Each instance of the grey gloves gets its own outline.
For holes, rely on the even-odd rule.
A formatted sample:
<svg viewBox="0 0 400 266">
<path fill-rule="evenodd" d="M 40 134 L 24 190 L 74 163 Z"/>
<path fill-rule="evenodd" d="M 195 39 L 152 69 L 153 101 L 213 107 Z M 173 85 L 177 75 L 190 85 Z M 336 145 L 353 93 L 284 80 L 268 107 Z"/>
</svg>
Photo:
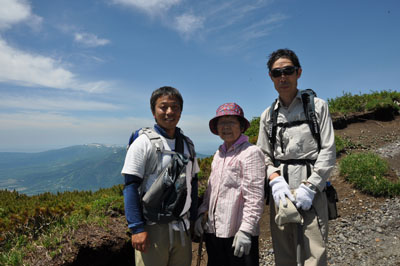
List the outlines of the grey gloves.
<svg viewBox="0 0 400 266">
<path fill-rule="evenodd" d="M 294 203 L 295 199 L 290 190 L 288 185 L 283 176 L 279 176 L 275 178 L 269 183 L 272 191 L 272 196 L 273 196 L 276 207 L 279 207 L 279 202 L 282 201 L 284 207 L 288 206 L 287 205 L 286 197 Z"/>
<path fill-rule="evenodd" d="M 301 208 L 304 210 L 308 210 L 311 208 L 314 197 L 316 193 L 316 192 L 311 189 L 305 185 L 303 184 L 301 184 L 299 188 L 296 191 L 296 206 L 298 209 Z"/>
<path fill-rule="evenodd" d="M 245 254 L 248 255 L 250 251 L 251 245 L 251 235 L 248 233 L 239 230 L 235 235 L 234 240 L 232 246 L 233 249 L 234 247 L 234 255 L 238 257 L 242 257 L 244 253 Z M 194 232 L 197 236 L 201 236 L 207 228 L 207 224 L 203 222 L 204 218 L 204 214 L 200 214 L 195 223 L 194 228 Z"/>
<path fill-rule="evenodd" d="M 194 231 L 195 235 L 200 236 L 204 233 L 204 229 L 206 229 L 206 223 L 203 222 L 204 216 L 204 212 L 202 215 L 201 213 L 195 222 L 194 229 Z"/>
<path fill-rule="evenodd" d="M 250 253 L 251 243 L 251 236 L 250 234 L 239 230 L 236 234 L 234 238 L 234 240 L 232 246 L 234 249 L 234 255 L 238 257 L 242 257 L 244 253 L 246 255 L 248 255 Z"/>
</svg>

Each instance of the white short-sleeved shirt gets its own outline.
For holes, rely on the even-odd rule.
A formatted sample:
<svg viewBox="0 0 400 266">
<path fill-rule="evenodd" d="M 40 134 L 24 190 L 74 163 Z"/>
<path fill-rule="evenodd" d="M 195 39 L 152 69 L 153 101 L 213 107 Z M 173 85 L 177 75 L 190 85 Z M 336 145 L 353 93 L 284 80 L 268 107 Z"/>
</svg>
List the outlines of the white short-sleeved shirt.
<svg viewBox="0 0 400 266">
<path fill-rule="evenodd" d="M 147 191 L 157 178 L 157 169 L 158 157 L 150 157 L 153 148 L 150 139 L 144 134 L 142 134 L 132 143 L 127 152 L 123 168 L 121 172 L 122 175 L 126 174 L 135 175 L 141 178 L 144 177 L 146 165 L 148 163 L 154 165 L 154 172 L 150 174 L 145 185 L 145 191 Z M 187 189 L 187 196 L 184 208 L 182 214 L 188 212 L 191 204 L 191 182 L 193 175 L 199 172 L 199 168 L 196 157 L 193 163 L 190 159 L 186 167 Z M 175 146 L 175 139 L 167 139 L 160 135 L 165 150 L 174 150 Z M 168 165 L 171 159 L 171 154 L 162 154 L 162 169 Z M 188 157 L 190 156 L 188 147 L 186 141 L 184 141 L 184 154 Z"/>
</svg>

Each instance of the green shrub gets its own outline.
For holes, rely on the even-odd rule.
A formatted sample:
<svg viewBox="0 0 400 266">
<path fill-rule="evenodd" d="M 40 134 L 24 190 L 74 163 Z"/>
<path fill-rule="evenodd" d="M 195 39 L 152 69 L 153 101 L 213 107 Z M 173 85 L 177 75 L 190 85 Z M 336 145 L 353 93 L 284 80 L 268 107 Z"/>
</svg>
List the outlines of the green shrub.
<svg viewBox="0 0 400 266">
<path fill-rule="evenodd" d="M 364 110 L 365 109 L 364 102 L 361 95 L 353 95 L 350 93 L 343 93 L 343 96 L 335 98 L 336 99 L 328 99 L 328 103 L 329 107 L 331 113 L 335 113 L 344 114 L 352 112 L 360 112 Z"/>
<path fill-rule="evenodd" d="M 328 99 L 328 103 L 331 114 L 345 115 L 349 113 L 355 112 L 376 111 L 384 109 L 386 110 L 390 110 L 393 112 L 400 111 L 400 107 L 395 101 L 400 102 L 400 92 L 383 90 L 379 92 L 373 91 L 368 94 L 357 94 L 353 95 L 350 93 L 343 93 L 343 96 L 332 99 Z"/>
<path fill-rule="evenodd" d="M 106 216 L 111 215 L 123 215 L 123 206 L 122 185 L 105 189 L 101 189 L 95 192 L 87 191 L 72 191 L 60 192 L 55 194 L 47 193 L 32 196 L 28 196 L 15 191 L 0 190 L 0 265 L 22 265 L 22 261 L 25 250 L 35 245 L 44 246 L 52 252 L 58 252 L 60 240 L 64 231 L 79 224 L 89 222 L 95 222 L 102 223 L 102 219 Z"/>
<path fill-rule="evenodd" d="M 338 155 L 341 153 L 348 152 L 352 149 L 354 149 L 358 147 L 360 147 L 360 145 L 358 145 L 345 138 L 339 137 L 341 136 L 335 136 L 336 154 Z"/>
<path fill-rule="evenodd" d="M 210 176 L 211 170 L 211 164 L 213 159 L 213 155 L 202 159 L 199 159 L 199 164 L 200 170 L 198 174 L 198 179 L 199 183 L 198 186 L 198 195 L 201 197 L 204 193 L 206 189 L 209 176 Z"/>
<path fill-rule="evenodd" d="M 365 193 L 377 196 L 391 196 L 400 195 L 400 181 L 392 182 L 385 178 L 385 176 L 388 172 L 389 168 L 388 163 L 377 155 L 372 153 L 358 153 L 349 155 L 342 159 L 339 165 L 340 175 L 342 176 L 356 187 Z"/>
<path fill-rule="evenodd" d="M 339 136 L 334 135 L 336 136 L 335 137 L 336 153 L 337 155 L 345 151 L 347 146 L 347 141 Z"/>
<path fill-rule="evenodd" d="M 245 131 L 247 132 L 243 133 L 249 137 L 249 142 L 253 144 L 256 144 L 258 137 L 259 131 L 260 117 L 253 117 L 253 118 L 250 122 L 250 127 Z"/>
</svg>

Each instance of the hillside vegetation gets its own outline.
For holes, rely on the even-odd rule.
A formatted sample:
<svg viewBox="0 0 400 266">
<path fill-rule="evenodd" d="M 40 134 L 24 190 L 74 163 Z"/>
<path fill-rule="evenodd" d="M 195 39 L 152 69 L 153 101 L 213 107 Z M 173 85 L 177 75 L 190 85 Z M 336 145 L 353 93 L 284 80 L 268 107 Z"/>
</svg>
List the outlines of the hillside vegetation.
<svg viewBox="0 0 400 266">
<path fill-rule="evenodd" d="M 4 190 L 0 191 L 0 265 L 22 265 L 28 254 L 32 255 L 40 247 L 45 248 L 47 256 L 54 257 L 59 256 L 62 252 L 62 238 L 84 224 L 95 224 L 99 226 L 105 226 L 109 217 L 119 216 L 123 215 L 123 197 L 121 184 L 105 189 L 101 189 L 95 192 L 87 191 L 70 191 L 55 193 L 44 193 L 33 196 L 28 196 L 16 191 Z M 357 180 L 348 179 L 349 183 L 353 181 L 357 188 L 367 193 L 374 195 L 388 196 L 399 195 L 399 181 L 388 180 L 384 181 L 387 167 L 380 163 L 382 159 L 375 156 L 365 158 L 346 156 L 352 154 L 352 150 L 356 144 L 336 136 L 337 153 L 353 160 L 347 163 L 352 170 L 358 171 Z M 338 111 L 341 115 L 354 113 L 354 110 L 347 112 L 345 106 L 356 99 L 358 103 L 364 101 L 363 108 L 356 110 L 360 113 L 380 114 L 382 112 L 398 115 L 399 111 L 400 93 L 383 91 L 364 95 L 355 95 L 345 94 L 341 97 L 327 100 L 332 111 L 332 117 L 336 116 Z M 201 171 L 199 175 L 200 181 L 200 192 L 204 192 L 211 165 L 212 156 L 199 160 Z M 246 132 L 253 144 L 257 141 L 259 118 L 252 118 L 251 126 Z M 363 182 L 359 182 L 359 179 L 368 178 L 365 174 L 366 168 L 372 171 L 372 182 L 367 182 L 369 186 L 362 186 Z M 388 104 L 370 104 L 377 98 Z M 344 176 L 356 177 L 355 172 L 347 173 L 343 171 Z M 49 159 L 57 161 L 56 156 L 49 156 Z M 90 170 L 85 174 L 94 175 Z M 360 167 L 350 167 L 358 164 Z"/>
<path fill-rule="evenodd" d="M 50 257 L 61 253 L 61 241 L 63 237 L 81 225 L 87 223 L 104 224 L 107 217 L 115 215 L 123 215 L 123 205 L 122 186 L 118 185 L 107 189 L 101 189 L 95 192 L 87 191 L 68 191 L 56 194 L 48 193 L 32 196 L 28 196 L 15 191 L 0 190 L 0 265 L 21 265 L 25 254 L 29 253 L 36 246 L 42 246 L 49 250 Z"/>
</svg>

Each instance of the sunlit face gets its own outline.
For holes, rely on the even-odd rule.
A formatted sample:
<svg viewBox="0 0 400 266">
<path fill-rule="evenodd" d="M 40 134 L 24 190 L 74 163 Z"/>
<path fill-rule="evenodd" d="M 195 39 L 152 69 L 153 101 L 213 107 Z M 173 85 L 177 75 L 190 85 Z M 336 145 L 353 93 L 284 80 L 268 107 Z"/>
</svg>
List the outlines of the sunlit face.
<svg viewBox="0 0 400 266">
<path fill-rule="evenodd" d="M 155 105 L 155 109 L 153 115 L 158 125 L 164 129 L 170 137 L 174 137 L 175 129 L 180 119 L 181 113 L 181 107 L 179 102 L 175 96 L 166 95 L 159 97 L 156 101 Z"/>
<path fill-rule="evenodd" d="M 242 129 L 241 131 L 240 123 L 238 117 L 229 115 L 227 116 L 223 116 L 219 118 L 217 124 L 217 128 L 218 134 L 222 140 L 224 140 L 225 144 L 228 148 L 235 143 L 238 138 L 239 138 L 241 134 Z"/>
<path fill-rule="evenodd" d="M 299 69 L 293 73 L 294 74 L 288 75 L 283 74 L 279 77 L 273 77 L 270 72 L 269 75 L 274 84 L 276 90 L 278 91 L 279 95 L 284 97 L 287 96 L 294 96 L 297 92 L 297 80 L 300 78 L 302 70 L 300 67 Z M 274 62 L 271 69 L 281 68 L 281 69 L 288 66 L 293 66 L 293 64 L 291 60 L 287 58 L 280 58 Z"/>
</svg>

